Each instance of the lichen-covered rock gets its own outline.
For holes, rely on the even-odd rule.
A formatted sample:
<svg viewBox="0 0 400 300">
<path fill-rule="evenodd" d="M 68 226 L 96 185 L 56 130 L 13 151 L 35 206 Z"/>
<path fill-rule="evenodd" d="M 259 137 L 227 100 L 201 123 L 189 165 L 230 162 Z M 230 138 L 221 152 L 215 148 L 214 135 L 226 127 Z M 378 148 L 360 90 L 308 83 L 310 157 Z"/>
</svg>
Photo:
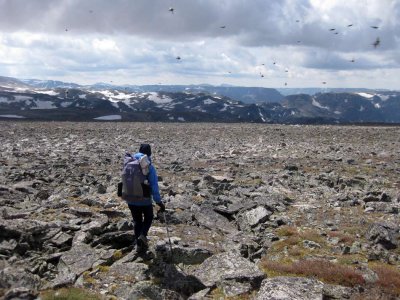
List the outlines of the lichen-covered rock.
<svg viewBox="0 0 400 300">
<path fill-rule="evenodd" d="M 261 223 L 265 222 L 269 217 L 273 213 L 262 206 L 259 206 L 255 208 L 247 211 L 246 211 L 241 215 L 240 220 L 241 222 L 239 223 L 241 228 L 249 227 L 252 228 L 256 226 Z"/>
<path fill-rule="evenodd" d="M 214 211 L 211 207 L 203 207 L 205 206 L 199 207 L 194 205 L 191 209 L 193 213 L 195 218 L 200 225 L 205 227 L 211 230 L 215 230 L 227 233 L 237 232 L 237 230 L 233 224 L 228 219 Z"/>
<path fill-rule="evenodd" d="M 263 280 L 261 287 L 256 297 L 256 300 L 268 300 L 272 299 L 287 300 L 323 300 L 323 290 L 324 284 L 318 280 L 306 278 L 298 277 L 275 277 L 273 278 L 268 278 Z"/>
<path fill-rule="evenodd" d="M 193 275 L 197 277 L 206 287 L 214 287 L 220 284 L 224 281 L 240 282 L 241 283 L 246 282 L 250 283 L 253 288 L 257 287 L 265 276 L 254 263 L 253 263 L 236 253 L 222 253 L 211 256 L 207 259 L 194 271 Z"/>
<path fill-rule="evenodd" d="M 5 294 L 3 299 L 6 300 L 36 300 L 39 293 L 36 291 L 29 289 L 25 287 L 20 287 L 18 288 L 14 288 L 10 290 Z"/>
<path fill-rule="evenodd" d="M 197 264 L 203 263 L 202 262 L 213 254 L 209 249 L 193 246 L 184 246 L 175 244 L 171 245 L 164 241 L 160 241 L 155 248 L 156 255 L 164 260 L 168 260 L 172 263 L 178 264 L 181 263 L 188 265 Z"/>
<path fill-rule="evenodd" d="M 183 300 L 184 298 L 177 293 L 171 290 L 163 289 L 154 284 L 149 281 L 142 281 L 135 284 L 130 288 L 123 290 L 117 289 L 115 294 L 118 296 L 118 299 L 124 299 L 128 300 L 133 299 L 146 299 L 163 300 L 167 299 L 172 300 Z"/>
<path fill-rule="evenodd" d="M 76 245 L 62 255 L 58 264 L 58 275 L 54 281 L 52 287 L 58 287 L 74 283 L 77 277 L 87 270 L 91 269 L 95 262 L 99 260 L 100 256 L 90 245 L 85 244 L 81 243 L 83 244 Z"/>
</svg>

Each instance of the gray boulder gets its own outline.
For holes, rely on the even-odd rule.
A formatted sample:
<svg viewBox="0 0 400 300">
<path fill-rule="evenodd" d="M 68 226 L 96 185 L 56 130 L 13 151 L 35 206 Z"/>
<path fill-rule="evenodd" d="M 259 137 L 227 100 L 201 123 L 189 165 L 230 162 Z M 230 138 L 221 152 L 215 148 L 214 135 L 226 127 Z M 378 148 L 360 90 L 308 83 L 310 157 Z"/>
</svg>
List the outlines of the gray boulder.
<svg viewBox="0 0 400 300">
<path fill-rule="evenodd" d="M 155 285 L 149 281 L 142 281 L 135 284 L 129 289 L 127 294 L 125 290 L 125 295 L 121 295 L 119 292 L 119 299 L 130 299 L 128 300 L 141 299 L 164 300 L 164 299 L 175 300 L 183 300 L 184 298 L 174 291 L 163 289 Z"/>
<path fill-rule="evenodd" d="M 96 218 L 95 218 L 88 223 L 81 226 L 81 230 L 85 232 L 89 232 L 90 234 L 97 235 L 103 232 L 104 228 L 108 225 L 109 221 L 108 217 L 105 215 L 103 215 L 99 214 L 101 215 L 96 215 Z"/>
<path fill-rule="evenodd" d="M 240 283 L 240 287 L 236 285 L 237 289 L 243 289 L 243 283 L 249 283 L 253 289 L 258 288 L 265 275 L 255 264 L 244 258 L 237 253 L 229 253 L 225 252 L 225 253 L 216 254 L 207 259 L 194 271 L 193 275 L 196 276 L 206 287 L 225 286 L 227 289 L 230 284 L 230 290 L 234 289 L 233 283 Z"/>
<path fill-rule="evenodd" d="M 15 288 L 10 290 L 5 294 L 3 299 L 6 300 L 33 300 L 37 299 L 38 294 L 40 294 L 37 291 L 31 290 L 27 288 L 23 287 L 18 287 L 20 288 Z"/>
<path fill-rule="evenodd" d="M 100 244 L 104 245 L 108 245 L 116 249 L 119 249 L 131 246 L 133 245 L 134 238 L 134 234 L 133 231 L 123 231 L 121 232 L 108 232 L 104 234 L 103 234 L 94 240 L 91 245 L 96 246 Z"/>
<path fill-rule="evenodd" d="M 41 285 L 41 281 L 39 276 L 32 274 L 24 269 L 6 266 L 0 270 L 0 290 L 4 289 L 25 288 L 33 290 L 39 289 Z"/>
<path fill-rule="evenodd" d="M 323 290 L 324 284 L 318 280 L 306 278 L 298 277 L 275 277 L 273 278 L 268 278 L 263 280 L 261 287 L 256 297 L 256 300 L 268 300 L 272 299 L 287 300 L 323 300 Z"/>
<path fill-rule="evenodd" d="M 399 212 L 399 205 L 395 203 L 375 202 L 366 202 L 364 206 L 365 211 L 384 212 L 382 213 L 398 214 Z"/>
<path fill-rule="evenodd" d="M 55 279 L 52 285 L 53 288 L 71 284 L 73 284 L 78 276 L 79 276 L 84 272 L 92 268 L 93 265 L 98 261 L 100 257 L 95 250 L 88 245 L 83 243 L 81 244 L 75 245 L 68 251 L 64 253 L 61 257 L 58 266 L 59 275 Z"/>
<path fill-rule="evenodd" d="M 373 223 L 368 229 L 366 234 L 366 238 L 375 244 L 379 244 L 387 250 L 394 249 L 398 247 L 399 239 L 399 227 L 393 224 L 381 223 Z"/>
<path fill-rule="evenodd" d="M 204 206 L 201 207 L 194 205 L 191 209 L 194 214 L 194 216 L 200 226 L 202 226 L 211 230 L 216 230 L 220 231 L 224 233 L 228 233 L 237 232 L 237 230 L 233 223 L 231 223 L 228 219 L 214 211 L 212 207 Z"/>
<path fill-rule="evenodd" d="M 252 228 L 263 222 L 267 221 L 270 215 L 271 216 L 272 214 L 273 213 L 262 206 L 257 206 L 256 208 L 246 211 L 241 214 L 238 219 L 238 225 L 239 225 L 241 229 Z"/>
<path fill-rule="evenodd" d="M 204 248 L 193 246 L 185 246 L 173 244 L 170 248 L 170 244 L 164 241 L 159 241 L 156 246 L 155 249 L 157 257 L 158 257 L 165 261 L 168 260 L 173 263 L 177 264 L 182 263 L 186 265 L 199 264 L 209 257 L 213 254 L 210 250 Z"/>
</svg>

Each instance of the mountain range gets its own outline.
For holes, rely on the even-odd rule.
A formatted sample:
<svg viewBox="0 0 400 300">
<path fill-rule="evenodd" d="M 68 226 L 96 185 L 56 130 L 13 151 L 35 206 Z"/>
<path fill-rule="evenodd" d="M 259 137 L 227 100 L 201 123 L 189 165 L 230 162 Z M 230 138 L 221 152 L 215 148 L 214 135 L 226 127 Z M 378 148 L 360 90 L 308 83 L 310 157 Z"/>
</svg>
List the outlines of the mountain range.
<svg viewBox="0 0 400 300">
<path fill-rule="evenodd" d="M 400 91 L 380 91 L 361 89 L 344 90 L 340 92 L 324 92 L 284 95 L 275 89 L 269 88 L 201 85 L 152 85 L 136 86 L 130 85 L 120 86 L 104 83 L 83 86 L 73 83 L 65 83 L 60 81 L 31 79 L 23 80 L 7 77 L 0 77 L 0 119 L 49 120 L 76 121 L 111 120 L 134 121 L 189 122 L 245 122 L 268 123 L 301 124 L 379 123 L 400 123 Z"/>
</svg>

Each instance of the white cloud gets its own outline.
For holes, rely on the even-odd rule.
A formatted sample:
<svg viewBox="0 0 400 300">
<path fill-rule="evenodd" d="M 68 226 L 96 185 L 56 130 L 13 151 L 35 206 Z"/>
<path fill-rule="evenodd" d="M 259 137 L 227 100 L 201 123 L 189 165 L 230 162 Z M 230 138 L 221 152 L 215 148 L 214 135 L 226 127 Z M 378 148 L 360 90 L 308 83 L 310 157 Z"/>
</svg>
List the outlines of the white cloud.
<svg viewBox="0 0 400 300">
<path fill-rule="evenodd" d="M 389 74 L 398 78 L 400 74 L 400 0 L 270 0 L 254 0 L 250 3 L 241 0 L 201 1 L 174 0 L 173 4 L 161 0 L 147 1 L 109 0 L 61 0 L 56 2 L 51 0 L 32 1 L 14 0 L 1 0 L 0 8 L 0 75 L 20 77 L 48 78 L 85 83 L 100 81 L 137 84 L 156 83 L 225 83 L 272 87 L 288 81 L 293 85 L 316 85 L 324 78 L 332 79 L 338 86 L 350 85 L 370 87 L 372 74 Z M 379 78 L 373 85 L 398 88 L 391 78 Z M 382 44 L 375 49 L 372 44 L 378 36 Z M 176 10 L 172 15 L 168 9 L 172 4 Z M 305 74 L 312 74 L 311 78 L 304 78 Z M 380 26 L 376 30 L 370 26 Z"/>
</svg>

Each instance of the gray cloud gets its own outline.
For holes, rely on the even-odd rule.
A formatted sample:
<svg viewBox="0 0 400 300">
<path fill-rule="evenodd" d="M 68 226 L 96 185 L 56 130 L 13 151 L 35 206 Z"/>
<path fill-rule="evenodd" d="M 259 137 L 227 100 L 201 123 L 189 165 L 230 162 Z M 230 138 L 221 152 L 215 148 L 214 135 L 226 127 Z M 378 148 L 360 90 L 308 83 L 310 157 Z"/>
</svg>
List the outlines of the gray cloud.
<svg viewBox="0 0 400 300">
<path fill-rule="evenodd" d="M 161 0 L 57 0 L 0 0 L 0 38 L 1 72 L 5 75 L 22 74 L 21 64 L 29 65 L 33 75 L 37 67 L 37 74 L 63 74 L 58 68 L 69 74 L 76 72 L 96 74 L 101 78 L 102 72 L 126 72 L 137 77 L 168 76 L 178 78 L 199 76 L 201 80 L 218 77 L 229 81 L 232 77 L 254 80 L 262 72 L 269 76 L 284 79 L 289 76 L 298 76 L 308 68 L 319 72 L 345 70 L 347 75 L 351 70 L 368 72 L 375 69 L 400 69 L 398 52 L 400 48 L 400 0 L 337 0 L 333 1 L 311 0 L 204 0 L 198 1 L 176 0 L 169 1 Z M 378 36 L 382 43 L 375 49 L 372 44 Z M 178 64 L 174 57 L 179 55 L 183 58 Z M 174 13 L 168 12 L 169 6 L 174 6 Z M 278 64 L 272 67 L 271 63 L 276 60 Z M 283 72 L 289 68 L 289 75 Z M 354 57 L 355 63 L 348 62 Z M 380 26 L 376 30 L 370 26 Z"/>
<path fill-rule="evenodd" d="M 335 1 L 340 3 L 325 13 L 322 7 L 312 5 L 312 0 L 291 1 L 287 0 L 257 0 L 247 1 L 243 0 L 217 1 L 211 0 L 193 1 L 177 0 L 173 1 L 174 13 L 168 11 L 169 3 L 163 0 L 112 0 L 64 0 L 60 1 L 46 0 L 27 1 L 23 0 L 0 0 L 0 28 L 5 31 L 15 31 L 20 30 L 69 35 L 94 33 L 111 34 L 124 34 L 153 39 L 161 39 L 180 42 L 215 37 L 235 38 L 238 43 L 249 46 L 296 45 L 298 40 L 304 45 L 326 48 L 333 44 L 344 52 L 355 49 L 367 49 L 379 34 L 384 42 L 381 47 L 391 48 L 398 45 L 394 39 L 400 36 L 400 5 L 398 0 L 375 0 L 377 12 L 366 13 L 364 1 L 352 1 L 345 6 L 346 1 Z M 338 35 L 329 32 L 329 28 L 335 28 Z M 372 29 L 372 25 L 382 26 L 378 30 Z M 381 17 L 378 13 L 390 14 Z M 353 23 L 352 27 L 346 26 Z M 225 29 L 219 28 L 226 25 Z"/>
</svg>

